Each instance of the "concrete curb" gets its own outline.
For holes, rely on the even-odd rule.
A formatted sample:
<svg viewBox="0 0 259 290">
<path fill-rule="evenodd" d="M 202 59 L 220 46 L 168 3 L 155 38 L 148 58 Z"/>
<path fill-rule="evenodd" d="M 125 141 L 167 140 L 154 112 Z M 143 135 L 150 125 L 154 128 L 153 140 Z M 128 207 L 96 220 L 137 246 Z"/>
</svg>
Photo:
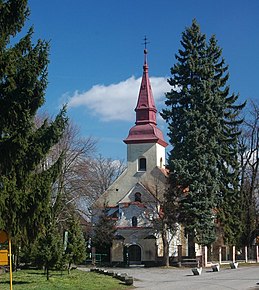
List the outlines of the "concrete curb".
<svg viewBox="0 0 259 290">
<path fill-rule="evenodd" d="M 108 270 L 100 268 L 91 268 L 90 270 L 91 272 L 95 272 L 101 274 L 112 276 L 112 277 L 117 279 L 125 283 L 125 285 L 133 285 L 134 280 L 133 276 L 130 276 L 126 273 L 121 273 Z"/>
</svg>

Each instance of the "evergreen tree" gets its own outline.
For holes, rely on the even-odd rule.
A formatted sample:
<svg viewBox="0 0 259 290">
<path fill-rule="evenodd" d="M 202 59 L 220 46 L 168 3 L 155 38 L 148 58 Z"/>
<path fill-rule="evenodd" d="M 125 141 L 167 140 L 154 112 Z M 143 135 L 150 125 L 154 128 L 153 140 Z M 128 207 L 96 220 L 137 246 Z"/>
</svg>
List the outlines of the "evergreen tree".
<svg viewBox="0 0 259 290">
<path fill-rule="evenodd" d="M 94 226 L 93 233 L 92 241 L 93 245 L 96 249 L 96 253 L 107 255 L 104 257 L 106 261 L 109 261 L 110 257 L 110 250 L 116 229 L 115 228 L 115 222 L 110 218 L 109 218 L 104 210 L 103 214 L 101 215 L 100 216 L 97 222 Z"/>
<path fill-rule="evenodd" d="M 38 238 L 33 246 L 35 248 L 34 252 L 35 258 L 35 262 L 38 267 L 44 267 L 45 273 L 48 281 L 50 274 L 50 270 L 54 268 L 60 268 L 60 264 L 62 263 L 63 247 L 62 235 L 61 235 L 55 222 L 49 222 L 49 226 L 44 229 L 40 234 Z"/>
<path fill-rule="evenodd" d="M 228 67 L 222 57 L 222 50 L 217 46 L 217 42 L 214 35 L 209 39 L 208 54 L 208 59 L 214 69 L 214 73 L 213 77 L 215 85 L 213 85 L 212 90 L 215 97 L 218 97 L 221 105 L 221 110 L 218 110 L 220 114 L 218 115 L 221 127 L 218 140 L 219 148 L 218 170 L 220 178 L 219 181 L 219 190 L 217 194 L 217 213 L 220 224 L 223 230 L 223 237 L 226 243 L 231 245 L 238 244 L 242 230 L 242 221 L 241 223 L 242 208 L 240 182 L 239 183 L 240 178 L 239 174 L 240 170 L 240 163 L 238 159 L 238 138 L 241 132 L 239 128 L 243 121 L 239 116 L 246 103 L 235 105 L 239 95 L 229 93 L 229 86 L 226 85 L 230 75 L 227 73 Z"/>
<path fill-rule="evenodd" d="M 64 131 L 66 124 L 65 109 L 61 110 L 53 122 L 45 121 L 40 128 L 36 128 L 34 121 L 37 110 L 45 103 L 44 95 L 47 84 L 47 70 L 49 47 L 46 41 L 38 40 L 35 46 L 32 42 L 33 29 L 31 27 L 25 36 L 18 40 L 18 35 L 21 31 L 29 12 L 26 0 L 0 0 L 0 214 L 0 228 L 7 230 L 12 237 L 20 235 L 25 236 L 29 235 L 30 240 L 40 230 L 42 223 L 47 219 L 53 182 L 57 177 L 61 168 L 62 158 L 59 158 L 51 163 L 47 162 L 46 157 L 51 147 L 58 142 Z"/>
<path fill-rule="evenodd" d="M 68 272 L 70 272 L 71 267 L 72 263 L 77 264 L 83 262 L 86 258 L 86 244 L 79 221 L 75 216 L 72 216 L 69 222 L 68 223 L 68 236 L 67 247 L 65 251 L 65 254 L 67 258 L 68 264 Z"/>
<path fill-rule="evenodd" d="M 234 105 L 234 103 L 237 99 L 237 95 L 233 95 L 227 99 L 227 104 L 224 116 L 224 125 L 221 137 L 219 142 L 221 142 L 221 153 L 218 165 L 220 174 L 220 190 L 217 196 L 217 212 L 219 221 L 223 231 L 223 237 L 226 244 L 233 245 L 239 245 L 243 229 L 242 220 L 242 197 L 240 183 L 240 163 L 238 159 L 238 137 L 240 134 L 239 126 L 243 120 L 239 119 L 239 113 L 245 104 L 238 106 Z"/>
<path fill-rule="evenodd" d="M 228 79 L 227 69 L 221 56 L 221 49 L 218 47 L 214 35 L 207 44 L 205 34 L 201 33 L 199 25 L 194 19 L 191 26 L 183 32 L 181 43 L 183 47 L 176 56 L 177 63 L 171 69 L 172 76 L 169 80 L 169 84 L 174 88 L 166 94 L 166 103 L 167 108 L 162 111 L 162 117 L 168 122 L 170 142 L 173 148 L 170 153 L 168 162 L 170 171 L 171 197 L 173 201 L 178 197 L 180 210 L 179 221 L 184 224 L 190 240 L 194 238 L 199 244 L 210 245 L 215 239 L 215 225 L 214 221 L 220 193 L 226 183 L 221 182 L 223 173 L 220 167 L 226 160 L 230 164 L 233 160 L 230 154 L 226 155 L 227 150 L 235 143 L 230 137 L 231 133 L 228 129 L 232 126 L 226 118 L 228 109 L 232 112 L 234 98 L 228 98 L 229 88 L 225 86 Z M 225 166 L 225 170 L 229 170 L 229 166 Z"/>
</svg>

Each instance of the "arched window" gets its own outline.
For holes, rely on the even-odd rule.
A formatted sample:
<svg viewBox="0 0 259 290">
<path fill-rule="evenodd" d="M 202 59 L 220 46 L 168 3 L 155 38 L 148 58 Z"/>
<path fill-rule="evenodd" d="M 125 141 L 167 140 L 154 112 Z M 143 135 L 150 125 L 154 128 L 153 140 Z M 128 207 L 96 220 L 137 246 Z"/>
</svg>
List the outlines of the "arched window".
<svg viewBox="0 0 259 290">
<path fill-rule="evenodd" d="M 163 160 L 161 156 L 160 161 L 160 168 L 164 167 L 163 166 Z"/>
<path fill-rule="evenodd" d="M 138 170 L 141 171 L 146 171 L 146 158 L 142 157 L 139 159 L 139 166 Z"/>
<path fill-rule="evenodd" d="M 137 192 L 135 194 L 135 202 L 141 202 L 141 193 Z"/>
<path fill-rule="evenodd" d="M 132 218 L 132 226 L 135 227 L 137 226 L 137 218 L 138 217 L 134 216 Z"/>
</svg>

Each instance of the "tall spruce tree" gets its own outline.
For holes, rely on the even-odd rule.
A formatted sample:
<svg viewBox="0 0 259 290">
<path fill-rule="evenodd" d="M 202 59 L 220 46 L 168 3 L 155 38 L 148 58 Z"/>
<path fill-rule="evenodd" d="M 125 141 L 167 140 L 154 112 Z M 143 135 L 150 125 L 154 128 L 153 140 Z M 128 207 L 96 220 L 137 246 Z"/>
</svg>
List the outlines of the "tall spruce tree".
<svg viewBox="0 0 259 290">
<path fill-rule="evenodd" d="M 240 162 L 238 156 L 238 138 L 241 133 L 239 127 L 243 121 L 239 116 L 240 112 L 245 105 L 245 103 L 239 106 L 234 104 L 238 97 L 239 96 L 233 94 L 233 95 L 226 99 L 226 107 L 224 113 L 223 129 L 219 141 L 221 145 L 221 154 L 218 162 L 218 166 L 220 174 L 220 190 L 217 196 L 217 214 L 223 234 L 223 237 L 226 244 L 239 246 L 241 242 L 241 238 L 243 229 L 242 219 L 244 208 L 243 210 L 242 197 L 242 189 L 240 186 Z"/>
<path fill-rule="evenodd" d="M 207 51 L 208 59 L 211 63 L 213 69 L 214 66 L 214 73 L 213 77 L 215 84 L 212 88 L 212 92 L 221 105 L 221 110 L 215 108 L 220 114 L 218 115 L 221 127 L 218 139 L 219 149 L 219 158 L 217 164 L 220 179 L 219 180 L 219 190 L 217 194 L 217 216 L 223 231 L 223 237 L 226 244 L 233 245 L 239 245 L 242 232 L 242 224 L 241 220 L 242 212 L 242 207 L 240 181 L 240 164 L 238 154 L 238 138 L 241 133 L 240 126 L 243 122 L 243 119 L 239 116 L 246 103 L 246 102 L 239 105 L 236 104 L 239 96 L 236 94 L 230 94 L 230 89 L 227 83 L 230 75 L 227 73 L 228 67 L 222 57 L 222 49 L 218 47 L 215 35 L 210 38 Z"/>
<path fill-rule="evenodd" d="M 226 244 L 237 244 L 242 230 L 240 215 L 241 216 L 239 178 L 239 165 L 237 152 L 238 138 L 240 132 L 239 127 L 243 120 L 239 118 L 240 112 L 245 105 L 245 103 L 240 105 L 235 104 L 238 99 L 238 95 L 234 94 L 230 94 L 230 89 L 226 82 L 229 80 L 228 68 L 222 55 L 222 50 L 217 44 L 216 36 L 212 36 L 209 40 L 207 47 L 207 60 L 211 69 L 211 77 L 213 81 L 213 85 L 211 87 L 211 91 L 214 97 L 215 103 L 214 110 L 218 112 L 217 118 L 218 128 L 218 133 L 217 142 L 219 146 L 218 149 L 217 170 L 219 179 L 218 181 L 219 189 L 216 195 L 217 205 L 216 211 L 219 222 L 218 226 L 221 228 L 220 232 L 223 233 L 223 238 Z"/>
<path fill-rule="evenodd" d="M 29 14 L 26 0 L 0 0 L 0 228 L 5 229 L 12 236 L 27 235 L 31 238 L 39 231 L 42 225 L 49 215 L 49 208 L 52 186 L 59 173 L 61 166 L 61 158 L 50 164 L 46 164 L 46 157 L 51 147 L 58 142 L 64 131 L 67 122 L 64 109 L 58 114 L 54 121 L 50 122 L 46 120 L 40 128 L 36 128 L 34 121 L 37 110 L 45 103 L 44 95 L 47 84 L 47 70 L 49 46 L 46 41 L 38 40 L 35 46 L 32 42 L 33 29 L 31 27 L 25 36 L 19 38 L 19 35 Z"/>
<path fill-rule="evenodd" d="M 228 79 L 227 68 L 221 55 L 221 51 L 213 35 L 207 44 L 205 34 L 201 33 L 199 25 L 193 20 L 192 25 L 183 32 L 181 42 L 182 48 L 176 56 L 177 63 L 171 69 L 172 77 L 168 80 L 173 89 L 166 94 L 166 103 L 167 108 L 162 111 L 162 116 L 168 123 L 170 142 L 173 148 L 170 153 L 168 162 L 170 171 L 171 195 L 173 199 L 178 198 L 180 212 L 178 220 L 184 224 L 190 239 L 195 239 L 199 244 L 210 245 L 215 239 L 215 218 L 218 207 L 218 202 L 221 198 L 222 206 L 225 200 L 220 192 L 235 181 L 230 179 L 234 175 L 228 175 L 228 181 L 224 183 L 221 179 L 225 174 L 221 168 L 224 163 L 224 169 L 229 173 L 230 168 L 226 164 L 234 163 L 232 156 L 228 150 L 235 146 L 235 139 L 230 137 L 233 132 L 229 128 L 235 127 L 235 123 L 230 123 L 228 118 L 233 111 L 235 98 L 228 97 L 229 89 L 226 85 Z M 228 192 L 229 196 L 235 194 Z"/>
</svg>

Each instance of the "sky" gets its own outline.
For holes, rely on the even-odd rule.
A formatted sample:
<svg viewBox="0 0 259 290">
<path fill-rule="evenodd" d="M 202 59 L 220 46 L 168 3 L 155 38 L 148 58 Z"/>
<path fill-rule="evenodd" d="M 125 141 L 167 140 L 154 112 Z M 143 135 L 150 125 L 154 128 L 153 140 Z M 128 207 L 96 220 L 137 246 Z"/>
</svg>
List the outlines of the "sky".
<svg viewBox="0 0 259 290">
<path fill-rule="evenodd" d="M 43 39 L 50 43 L 50 49 L 48 73 L 48 87 L 46 91 L 46 101 L 41 111 L 47 112 L 51 116 L 56 116 L 63 104 L 68 104 L 68 117 L 79 128 L 81 137 L 94 137 L 97 141 L 97 153 L 108 158 L 126 160 L 126 145 L 122 141 L 127 137 L 129 129 L 135 124 L 135 108 L 138 96 L 143 64 L 144 37 L 147 37 L 149 74 L 154 97 L 158 111 L 164 108 L 165 94 L 171 89 L 167 82 L 170 75 L 170 68 L 176 63 L 175 56 L 181 47 L 180 43 L 182 32 L 191 25 L 193 18 L 197 20 L 203 33 L 209 37 L 215 33 L 219 45 L 223 50 L 223 56 L 229 66 L 230 80 L 229 78 L 230 92 L 240 93 L 240 101 L 259 98 L 259 0 L 183 0 L 179 1 L 169 0 L 66 0 L 27 0 L 31 13 L 25 27 L 25 33 L 30 25 L 34 27 L 34 40 Z M 167 140 L 167 125 L 158 114 L 158 125 Z"/>
</svg>

